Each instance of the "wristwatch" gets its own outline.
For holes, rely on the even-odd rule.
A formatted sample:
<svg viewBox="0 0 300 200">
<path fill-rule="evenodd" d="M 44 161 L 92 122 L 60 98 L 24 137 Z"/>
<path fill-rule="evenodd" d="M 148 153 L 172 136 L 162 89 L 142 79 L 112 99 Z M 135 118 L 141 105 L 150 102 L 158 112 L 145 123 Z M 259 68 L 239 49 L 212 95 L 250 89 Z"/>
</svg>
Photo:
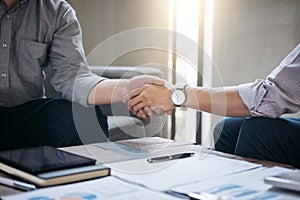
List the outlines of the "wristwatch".
<svg viewBox="0 0 300 200">
<path fill-rule="evenodd" d="M 171 99 L 173 103 L 176 107 L 180 107 L 184 109 L 185 107 L 183 105 L 186 101 L 187 97 L 186 96 L 185 88 L 187 87 L 187 84 L 177 84 L 175 89 L 172 94 Z"/>
</svg>

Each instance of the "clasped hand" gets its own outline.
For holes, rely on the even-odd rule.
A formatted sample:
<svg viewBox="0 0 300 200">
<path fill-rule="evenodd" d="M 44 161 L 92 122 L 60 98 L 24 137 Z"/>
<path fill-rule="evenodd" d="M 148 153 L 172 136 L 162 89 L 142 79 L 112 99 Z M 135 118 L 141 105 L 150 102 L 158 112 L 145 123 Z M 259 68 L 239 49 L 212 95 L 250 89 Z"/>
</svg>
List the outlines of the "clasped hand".
<svg viewBox="0 0 300 200">
<path fill-rule="evenodd" d="M 174 106 L 171 100 L 172 90 L 165 86 L 165 80 L 157 78 L 158 77 L 143 75 L 145 76 L 141 76 L 135 77 L 129 80 L 127 91 L 128 93 L 124 95 L 123 102 L 127 104 L 129 110 L 133 112 L 137 117 L 146 119 L 154 115 L 162 115 L 166 113 L 170 116 L 173 112 Z"/>
</svg>

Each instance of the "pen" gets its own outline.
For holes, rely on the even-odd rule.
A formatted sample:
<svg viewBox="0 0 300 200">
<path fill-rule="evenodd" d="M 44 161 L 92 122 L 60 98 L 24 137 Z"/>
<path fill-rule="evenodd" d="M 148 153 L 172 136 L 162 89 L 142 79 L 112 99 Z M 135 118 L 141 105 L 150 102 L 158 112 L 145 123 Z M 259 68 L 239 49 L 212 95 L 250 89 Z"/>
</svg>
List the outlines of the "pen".
<svg viewBox="0 0 300 200">
<path fill-rule="evenodd" d="M 158 162 L 171 160 L 190 157 L 195 154 L 193 153 L 180 153 L 182 154 L 177 154 L 165 156 L 157 157 L 149 158 L 146 160 L 150 163 L 154 163 Z"/>
<path fill-rule="evenodd" d="M 221 197 L 216 196 L 208 193 L 193 193 L 195 192 L 188 193 L 180 192 L 172 190 L 168 190 L 164 192 L 167 194 L 171 194 L 169 195 L 175 196 L 182 199 L 197 200 L 229 200 L 229 199 Z"/>
<path fill-rule="evenodd" d="M 2 177 L 0 177 L 0 184 L 1 184 L 12 187 L 18 189 L 27 191 L 36 189 L 35 185 L 22 182 L 6 178 Z"/>
</svg>

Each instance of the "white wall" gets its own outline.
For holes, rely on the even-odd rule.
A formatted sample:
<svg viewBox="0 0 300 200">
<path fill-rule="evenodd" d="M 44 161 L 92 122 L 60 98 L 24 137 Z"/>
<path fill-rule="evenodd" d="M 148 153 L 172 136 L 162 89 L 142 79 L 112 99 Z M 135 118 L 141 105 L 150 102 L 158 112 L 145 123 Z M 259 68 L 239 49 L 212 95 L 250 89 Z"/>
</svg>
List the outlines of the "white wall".
<svg viewBox="0 0 300 200">
<path fill-rule="evenodd" d="M 253 81 L 259 78 L 265 78 L 281 61 L 300 41 L 300 0 L 214 0 L 214 15 L 213 48 L 213 61 L 217 69 L 220 73 L 220 77 L 216 72 L 212 76 L 212 86 L 223 86 L 236 85 L 242 83 Z M 215 116 L 210 116 L 211 120 L 206 123 L 211 123 L 210 131 L 215 123 L 222 118 Z M 211 133 L 203 133 L 208 135 Z"/>
<path fill-rule="evenodd" d="M 296 44 L 300 42 L 300 0 L 214 0 L 214 15 L 213 60 L 220 71 L 224 83 L 215 82 L 213 86 L 228 85 L 233 85 L 244 82 L 252 81 L 258 78 L 264 78 L 271 70 L 275 68 L 284 57 Z M 75 9 L 83 30 L 83 40 L 85 49 L 87 54 L 98 44 L 113 35 L 130 29 L 144 27 L 153 27 L 168 28 L 168 14 L 169 16 L 168 0 L 90 0 L 86 1 L 78 0 L 67 0 Z M 154 53 L 152 58 L 147 52 L 140 55 L 127 55 L 126 59 L 122 58 L 115 63 L 125 65 L 142 64 L 146 62 L 156 62 L 167 63 L 166 56 L 159 52 Z"/>
<path fill-rule="evenodd" d="M 214 39 L 214 61 L 220 70 L 225 85 L 232 85 L 244 82 L 253 81 L 258 78 L 265 78 L 280 62 L 286 55 L 290 51 L 300 42 L 300 0 L 215 0 Z M 219 86 L 219 83 L 214 84 Z"/>
<path fill-rule="evenodd" d="M 149 27 L 168 28 L 169 13 L 168 0 L 100 0 L 89 0 L 85 1 L 81 0 L 68 0 L 68 1 L 76 11 L 83 30 L 83 41 L 87 56 L 100 42 L 108 39 L 115 34 L 125 31 L 137 28 Z M 139 50 L 141 51 L 131 52 L 122 56 L 111 64 L 113 65 L 126 65 L 135 66 L 150 63 L 154 63 L 167 64 L 167 55 L 159 51 L 147 50 Z"/>
</svg>

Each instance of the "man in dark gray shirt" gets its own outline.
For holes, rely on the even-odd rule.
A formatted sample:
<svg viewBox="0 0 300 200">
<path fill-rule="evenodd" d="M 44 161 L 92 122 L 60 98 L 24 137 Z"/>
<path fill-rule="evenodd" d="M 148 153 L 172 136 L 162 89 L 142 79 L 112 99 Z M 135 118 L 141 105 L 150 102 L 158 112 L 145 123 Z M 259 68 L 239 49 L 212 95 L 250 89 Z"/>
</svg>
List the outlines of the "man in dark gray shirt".
<svg viewBox="0 0 300 200">
<path fill-rule="evenodd" d="M 123 96 L 131 90 L 147 83 L 153 83 L 162 84 L 161 80 L 146 75 L 128 80 L 108 80 L 91 73 L 86 62 L 82 42 L 81 29 L 74 11 L 66 1 L 60 0 L 0 0 L 0 100 L 0 108 L 1 132 L 0 149 L 8 149 L 39 145 L 45 145 L 62 146 L 82 144 L 84 136 L 87 142 L 94 142 L 104 139 L 99 134 L 99 130 L 108 136 L 107 121 L 100 108 L 94 105 L 113 103 L 122 100 Z M 62 93 L 62 99 L 54 99 L 46 98 L 43 82 L 45 77 L 43 72 L 48 66 L 52 71 L 51 83 L 56 90 Z M 97 126 L 89 124 L 93 119 L 96 115 Z M 78 129 L 85 133 L 78 135 Z M 75 110 L 78 117 L 74 117 Z"/>
</svg>

